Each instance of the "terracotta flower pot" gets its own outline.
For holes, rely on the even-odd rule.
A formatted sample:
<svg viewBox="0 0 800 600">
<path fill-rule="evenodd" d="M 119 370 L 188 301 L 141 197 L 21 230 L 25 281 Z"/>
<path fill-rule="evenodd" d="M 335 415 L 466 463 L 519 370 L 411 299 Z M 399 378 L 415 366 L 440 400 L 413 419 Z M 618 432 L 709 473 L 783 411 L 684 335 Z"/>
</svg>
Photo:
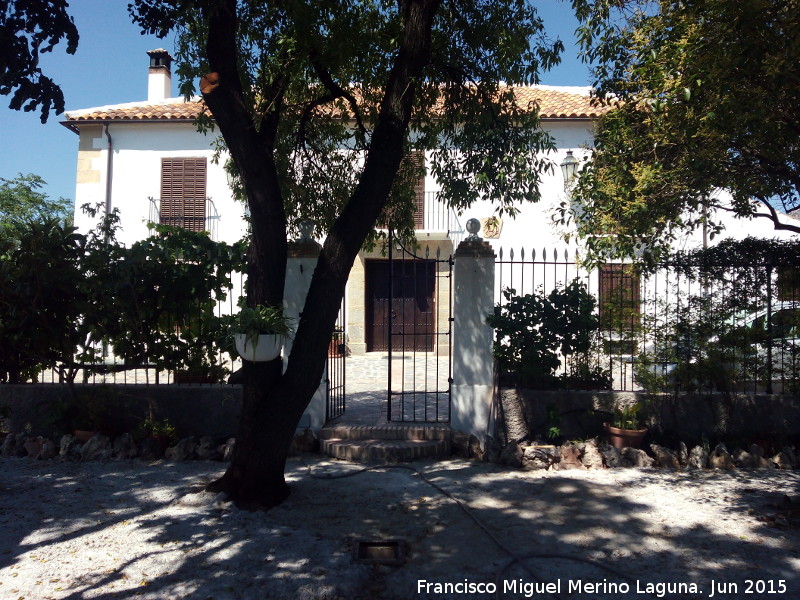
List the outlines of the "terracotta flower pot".
<svg viewBox="0 0 800 600">
<path fill-rule="evenodd" d="M 621 449 L 625 447 L 640 448 L 642 441 L 648 430 L 645 428 L 636 430 L 616 428 L 604 422 L 604 427 L 609 438 L 610 443 L 616 448 Z"/>
<path fill-rule="evenodd" d="M 75 429 L 73 431 L 73 435 L 76 440 L 83 443 L 86 442 L 99 432 L 92 430 L 83 430 Z"/>
</svg>

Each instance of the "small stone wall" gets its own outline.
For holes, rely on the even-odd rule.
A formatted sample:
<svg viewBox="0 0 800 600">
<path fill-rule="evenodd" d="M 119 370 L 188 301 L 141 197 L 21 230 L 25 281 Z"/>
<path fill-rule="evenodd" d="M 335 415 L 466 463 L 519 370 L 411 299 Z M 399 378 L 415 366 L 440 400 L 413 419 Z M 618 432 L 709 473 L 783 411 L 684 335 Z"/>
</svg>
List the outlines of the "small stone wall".
<svg viewBox="0 0 800 600">
<path fill-rule="evenodd" d="M 12 410 L 2 426 L 8 433 L 0 439 L 0 456 L 40 459 L 85 460 L 127 459 L 156 460 L 162 458 L 169 460 L 229 460 L 239 422 L 243 389 L 238 385 L 75 385 L 76 394 L 98 394 L 113 408 L 108 430 L 96 434 L 88 441 L 77 440 L 59 419 L 65 405 L 72 397 L 67 385 L 44 384 L 12 385 L 0 385 L 0 407 L 7 406 Z M 175 438 L 169 442 L 151 437 L 141 439 L 133 435 L 147 417 L 159 422 L 168 421 L 175 429 Z M 315 434 L 302 421 L 290 448 L 290 454 L 316 451 L 318 444 Z"/>
<path fill-rule="evenodd" d="M 757 444 L 751 444 L 748 449 L 729 450 L 723 443 L 718 444 L 711 450 L 697 445 L 690 450 L 682 442 L 674 449 L 652 443 L 647 450 L 629 447 L 618 449 L 607 443 L 591 439 L 585 442 L 573 443 L 569 442 L 560 446 L 541 445 L 530 442 L 512 442 L 503 449 L 490 450 L 484 458 L 503 465 L 531 470 L 550 469 L 559 470 L 617 468 L 621 467 L 683 469 L 796 469 L 800 464 L 800 459 L 793 446 L 786 446 L 770 453 Z"/>
<path fill-rule="evenodd" d="M 545 438 L 550 427 L 556 426 L 566 439 L 585 439 L 601 435 L 603 422 L 608 421 L 616 403 L 634 403 L 641 400 L 648 401 L 647 418 L 652 437 L 696 443 L 704 436 L 709 438 L 788 439 L 800 436 L 800 402 L 796 397 L 771 395 L 741 395 L 727 396 L 723 394 L 654 394 L 634 392 L 545 391 L 524 389 L 505 388 L 500 390 L 498 424 L 497 438 L 504 444 L 521 439 Z"/>
<path fill-rule="evenodd" d="M 707 446 L 695 446 L 690 450 L 682 441 L 672 448 L 653 443 L 646 449 L 630 447 L 617 448 L 602 439 L 592 438 L 585 441 L 551 445 L 534 441 L 512 441 L 502 446 L 496 439 L 490 438 L 484 448 L 475 436 L 459 431 L 452 431 L 451 446 L 454 455 L 526 470 L 550 470 L 630 468 L 703 469 L 796 469 L 800 467 L 800 454 L 792 444 L 778 447 L 771 443 L 751 444 L 745 448 L 735 448 L 729 451 L 724 443 L 718 443 L 712 450 Z"/>
<path fill-rule="evenodd" d="M 180 438 L 191 435 L 200 437 L 227 438 L 235 435 L 238 427 L 242 397 L 241 386 L 235 385 L 108 385 L 85 385 L 75 384 L 76 393 L 104 394 L 104 401 L 113 406 L 113 429 L 119 433 L 135 430 L 138 425 L 149 416 L 158 421 L 167 420 L 175 427 Z M 11 412 L 5 427 L 12 432 L 24 432 L 31 436 L 42 436 L 54 439 L 67 432 L 59 421 L 59 413 L 63 413 L 63 405 L 70 400 L 70 390 L 66 385 L 48 384 L 29 384 L 23 385 L 5 384 L 0 386 L 0 406 L 8 406 Z"/>
</svg>

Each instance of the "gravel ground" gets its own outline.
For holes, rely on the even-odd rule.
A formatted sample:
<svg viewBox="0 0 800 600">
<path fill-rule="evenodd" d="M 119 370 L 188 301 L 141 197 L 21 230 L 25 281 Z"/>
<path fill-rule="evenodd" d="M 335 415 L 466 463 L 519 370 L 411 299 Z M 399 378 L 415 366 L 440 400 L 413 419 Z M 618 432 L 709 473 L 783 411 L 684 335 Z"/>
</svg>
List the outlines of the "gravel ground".
<svg viewBox="0 0 800 600">
<path fill-rule="evenodd" d="M 464 460 L 412 463 L 425 477 L 465 503 L 507 550 L 502 549 L 457 505 L 410 470 L 372 471 L 343 479 L 315 480 L 311 475 L 352 473 L 357 466 L 308 455 L 288 462 L 288 476 L 294 492 L 284 504 L 268 512 L 241 512 L 221 497 L 202 492 L 203 484 L 220 475 L 224 465 L 201 462 L 147 464 L 137 461 L 85 463 L 0 458 L 0 597 L 27 600 L 104 598 L 299 599 L 532 598 L 800 598 L 800 530 L 797 525 L 800 473 L 783 471 L 685 472 L 627 469 L 594 471 L 522 472 Z M 408 556 L 402 566 L 361 564 L 353 560 L 358 540 L 382 540 L 401 537 Z M 509 566 L 509 551 L 517 555 L 540 555 Z"/>
</svg>

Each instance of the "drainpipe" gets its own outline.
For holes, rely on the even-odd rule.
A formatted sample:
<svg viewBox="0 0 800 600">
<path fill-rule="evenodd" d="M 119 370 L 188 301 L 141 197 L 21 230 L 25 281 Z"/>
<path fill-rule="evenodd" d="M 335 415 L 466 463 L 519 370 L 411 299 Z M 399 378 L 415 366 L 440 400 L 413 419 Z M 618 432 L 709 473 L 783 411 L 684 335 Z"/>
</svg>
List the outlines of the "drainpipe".
<svg viewBox="0 0 800 600">
<path fill-rule="evenodd" d="M 110 135 L 108 122 L 104 126 L 106 136 L 108 141 L 107 146 L 107 166 L 106 181 L 105 204 L 105 211 L 106 217 L 110 216 L 112 209 L 112 191 L 113 169 L 113 142 Z"/>
</svg>

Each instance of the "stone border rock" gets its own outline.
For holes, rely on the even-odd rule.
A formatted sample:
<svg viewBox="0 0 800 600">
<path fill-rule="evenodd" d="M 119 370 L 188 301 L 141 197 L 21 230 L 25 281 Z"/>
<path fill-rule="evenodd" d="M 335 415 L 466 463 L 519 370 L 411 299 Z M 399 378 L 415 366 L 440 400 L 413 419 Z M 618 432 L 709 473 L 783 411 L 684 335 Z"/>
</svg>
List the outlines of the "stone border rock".
<svg viewBox="0 0 800 600">
<path fill-rule="evenodd" d="M 0 455 L 4 457 L 25 457 L 37 460 L 95 461 L 140 459 L 144 461 L 153 461 L 163 459 L 170 461 L 202 460 L 213 461 L 230 461 L 236 438 L 218 439 L 207 436 L 200 437 L 190 436 L 182 439 L 174 445 L 165 448 L 157 438 L 146 438 L 138 442 L 127 432 L 113 439 L 101 433 L 97 433 L 83 444 L 71 434 L 62 436 L 57 446 L 51 439 L 40 436 L 29 436 L 25 433 L 8 433 L 0 446 Z M 290 455 L 318 451 L 318 439 L 311 429 L 306 429 L 296 433 L 290 450 Z"/>
<path fill-rule="evenodd" d="M 495 439 L 489 438 L 482 451 L 476 437 L 455 431 L 452 435 L 453 455 L 493 462 L 501 465 L 529 470 L 548 469 L 556 470 L 618 468 L 623 467 L 681 469 L 795 469 L 800 467 L 800 455 L 793 446 L 787 446 L 772 457 L 766 457 L 762 447 L 753 444 L 746 450 L 741 449 L 731 454 L 721 442 L 712 450 L 697 446 L 689 450 L 682 441 L 675 450 L 655 443 L 651 444 L 648 451 L 627 447 L 620 450 L 607 443 L 592 439 L 582 442 L 570 442 L 559 446 L 542 444 L 526 441 L 512 441 L 501 448 Z"/>
<path fill-rule="evenodd" d="M 724 444 L 720 443 L 710 452 L 701 446 L 694 447 L 690 452 L 682 442 L 676 450 L 655 444 L 650 444 L 649 453 L 644 450 L 628 447 L 620 450 L 605 442 L 591 439 L 585 442 L 569 443 L 559 446 L 538 445 L 527 442 L 509 444 L 502 452 L 499 463 L 528 470 L 547 469 L 561 470 L 582 468 L 591 469 L 628 467 L 642 468 L 689 469 L 796 469 L 800 463 L 800 457 L 793 446 L 787 446 L 771 458 L 765 457 L 763 449 L 753 444 L 748 451 L 738 450 L 733 457 Z"/>
</svg>

